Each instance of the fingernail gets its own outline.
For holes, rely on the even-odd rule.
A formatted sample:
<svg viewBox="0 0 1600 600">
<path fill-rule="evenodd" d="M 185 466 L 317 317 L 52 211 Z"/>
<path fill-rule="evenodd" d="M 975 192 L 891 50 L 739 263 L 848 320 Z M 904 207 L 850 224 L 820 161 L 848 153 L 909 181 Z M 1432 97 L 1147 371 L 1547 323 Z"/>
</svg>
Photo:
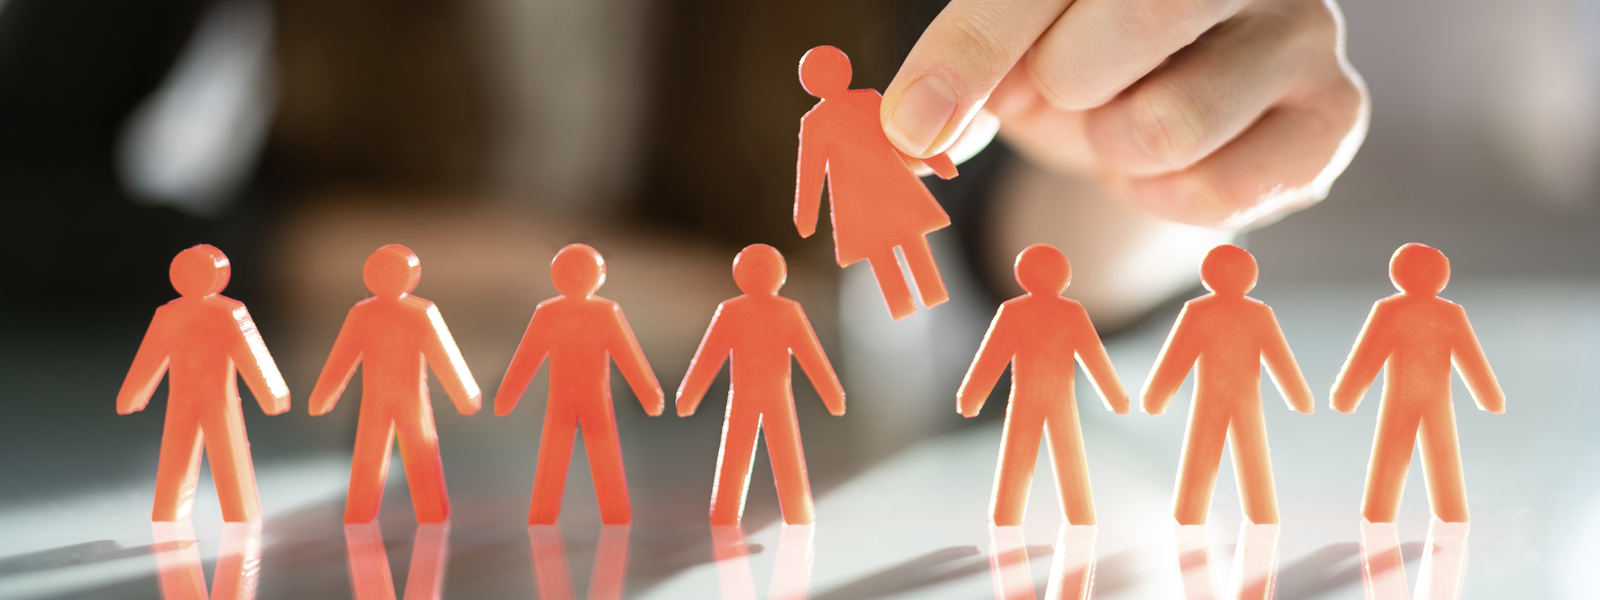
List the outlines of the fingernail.
<svg viewBox="0 0 1600 600">
<path fill-rule="evenodd" d="M 901 98 L 890 117 L 886 133 L 894 141 L 904 149 L 914 150 L 913 154 L 924 154 L 935 141 L 957 108 L 956 94 L 952 86 L 941 75 L 928 75 L 915 82 Z"/>
</svg>

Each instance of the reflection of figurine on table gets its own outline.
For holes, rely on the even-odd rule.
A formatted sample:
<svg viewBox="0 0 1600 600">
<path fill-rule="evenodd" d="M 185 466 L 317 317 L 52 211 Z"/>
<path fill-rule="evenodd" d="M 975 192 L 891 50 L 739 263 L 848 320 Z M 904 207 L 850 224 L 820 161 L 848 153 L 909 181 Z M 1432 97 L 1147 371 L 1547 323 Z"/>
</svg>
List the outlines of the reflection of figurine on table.
<svg viewBox="0 0 1600 600">
<path fill-rule="evenodd" d="M 177 521 L 152 523 L 153 540 L 160 549 L 156 554 L 159 586 L 163 600 L 251 600 L 255 599 L 260 571 L 262 521 L 258 520 L 239 523 L 225 523 L 222 528 L 220 546 L 213 571 L 211 591 L 208 595 L 198 540 L 191 521 L 185 518 Z"/>
<path fill-rule="evenodd" d="M 396 600 L 396 592 L 388 561 L 381 524 L 374 520 L 366 523 L 349 524 L 344 527 L 351 584 L 354 600 Z M 448 555 L 450 523 L 446 521 L 442 523 L 425 523 L 417 525 L 404 594 L 404 600 L 438 600 L 441 595 Z"/>
<path fill-rule="evenodd" d="M 1408 595 L 1408 583 L 1398 530 L 1394 523 L 1374 523 L 1363 519 L 1360 525 L 1360 541 L 1363 587 L 1367 600 L 1457 600 L 1462 596 L 1467 554 L 1467 539 L 1469 528 L 1468 523 L 1446 523 L 1434 517 L 1430 524 L 1418 574 L 1418 582 L 1415 595 Z"/>
<path fill-rule="evenodd" d="M 1061 525 L 1053 551 L 1054 555 L 1045 594 L 1046 600 L 1087 600 L 1090 596 L 1096 563 L 1095 552 L 1097 528 L 1091 525 L 1075 525 L 1065 522 Z M 1033 600 L 1036 596 L 1030 561 L 1022 529 L 1014 526 L 997 526 L 991 524 L 989 528 L 990 567 L 996 600 Z"/>
<path fill-rule="evenodd" d="M 809 585 L 814 555 L 814 525 L 796 525 L 784 523 L 780 528 L 778 545 L 766 600 L 803 600 L 809 596 Z M 722 526 L 712 525 L 711 530 L 714 556 L 723 600 L 756 600 L 754 579 L 749 560 L 752 548 L 739 526 Z"/>
<path fill-rule="evenodd" d="M 531 525 L 528 529 L 531 553 L 530 558 L 541 600 L 572 600 L 576 596 L 569 569 L 565 543 L 559 525 Z M 631 525 L 608 525 L 601 526 L 587 596 L 588 600 L 620 600 L 623 595 Z"/>
</svg>

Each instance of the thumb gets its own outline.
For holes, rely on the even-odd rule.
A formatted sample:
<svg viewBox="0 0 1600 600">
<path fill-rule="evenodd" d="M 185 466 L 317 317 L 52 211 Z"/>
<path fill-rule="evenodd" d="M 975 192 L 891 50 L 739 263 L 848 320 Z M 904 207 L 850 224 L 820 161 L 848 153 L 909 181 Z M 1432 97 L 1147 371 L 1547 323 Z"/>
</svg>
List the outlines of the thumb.
<svg viewBox="0 0 1600 600">
<path fill-rule="evenodd" d="M 1052 23 L 1065 11 L 1071 0 L 953 0 L 923 33 L 887 89 L 879 112 L 886 136 L 904 153 L 923 159 L 945 150 L 966 126 L 1001 80 Z"/>
</svg>

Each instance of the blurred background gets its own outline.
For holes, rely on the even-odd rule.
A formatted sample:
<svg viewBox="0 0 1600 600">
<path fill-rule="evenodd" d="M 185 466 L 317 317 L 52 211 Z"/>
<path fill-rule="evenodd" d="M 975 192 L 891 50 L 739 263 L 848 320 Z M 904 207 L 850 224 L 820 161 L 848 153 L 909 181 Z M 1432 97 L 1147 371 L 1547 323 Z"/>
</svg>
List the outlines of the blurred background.
<svg viewBox="0 0 1600 600">
<path fill-rule="evenodd" d="M 1344 2 L 1350 58 L 1372 91 L 1372 125 L 1364 146 L 1325 202 L 1250 232 L 1213 231 L 1156 221 L 1114 201 L 1091 181 L 1031 166 L 996 140 L 949 181 L 925 180 L 954 223 L 930 236 L 953 301 L 894 324 L 865 265 L 837 268 L 825 219 L 818 235 L 801 240 L 791 224 L 798 118 L 816 102 L 797 85 L 796 63 L 809 47 L 831 43 L 852 57 L 855 87 L 883 88 L 942 2 L 935 0 L 756 2 L 737 0 L 0 0 L 0 396 L 0 597 L 156 597 L 147 514 L 166 391 L 139 415 L 118 418 L 112 400 L 155 307 L 174 297 L 165 272 L 179 249 L 210 242 L 232 258 L 230 296 L 246 302 L 295 395 L 292 413 L 268 419 L 246 398 L 245 414 L 266 505 L 262 596 L 348 597 L 339 517 L 360 389 L 355 383 L 333 414 L 310 419 L 303 404 L 348 307 L 367 296 L 359 272 L 368 253 L 387 242 L 411 246 L 425 266 L 418 295 L 437 302 L 486 396 L 493 394 L 536 303 L 555 294 L 546 265 L 563 244 L 587 242 L 606 256 L 610 277 L 600 293 L 621 303 L 663 387 L 674 390 L 717 303 L 738 293 L 728 272 L 735 251 L 757 241 L 781 248 L 791 269 L 785 295 L 802 301 L 849 393 L 849 417 L 831 418 L 798 377 L 796 396 L 819 511 L 849 531 L 818 529 L 813 593 L 834 598 L 985 595 L 983 518 L 1006 382 L 978 419 L 962 422 L 953 394 L 997 303 L 1019 292 L 1008 270 L 1016 251 L 1036 241 L 1057 244 L 1075 264 L 1071 296 L 1088 305 L 1130 391 L 1138 389 L 1180 301 L 1197 294 L 1196 263 L 1210 246 L 1232 240 L 1256 253 L 1262 273 L 1257 295 L 1275 306 L 1320 401 L 1372 301 L 1388 293 L 1386 259 L 1402 242 L 1426 242 L 1453 258 L 1451 297 L 1466 304 L 1512 400 L 1506 418 L 1484 419 L 1457 393 L 1476 521 L 1467 597 L 1594 597 L 1600 586 L 1584 565 L 1600 559 L 1600 486 L 1584 483 L 1600 462 L 1600 441 L 1578 425 L 1596 413 L 1591 373 L 1600 345 L 1600 3 L 1595 0 Z M 613 387 L 636 510 L 627 595 L 712 596 L 717 583 L 696 587 L 714 557 L 705 522 L 726 374 L 695 418 L 646 418 L 620 380 Z M 547 384 L 540 374 L 518 413 L 500 418 L 434 405 L 457 512 L 445 596 L 531 595 L 528 543 L 520 537 Z M 1286 518 L 1299 509 L 1319 534 L 1283 534 L 1280 597 L 1360 596 L 1348 564 L 1376 393 L 1356 416 L 1289 416 L 1266 391 Z M 1077 391 L 1102 506 L 1097 597 L 1169 597 L 1141 586 L 1150 523 L 1122 530 L 1112 516 L 1155 522 L 1164 514 L 1182 431 L 1182 415 L 1110 417 L 1082 384 Z M 564 515 L 577 582 L 596 551 L 592 487 L 577 451 Z M 770 568 L 779 516 L 761 451 L 746 519 L 757 570 Z M 396 573 L 404 572 L 413 528 L 397 460 L 383 514 Z M 1225 466 L 1212 543 L 1226 546 L 1240 520 Z M 896 493 L 943 508 L 894 520 L 860 507 Z M 196 518 L 207 562 L 216 552 L 215 496 L 202 481 Z M 1420 473 L 1413 472 L 1402 535 L 1420 541 L 1427 517 Z M 1029 517 L 1054 541 L 1055 498 L 1041 483 Z M 948 571 L 906 571 L 907 560 L 938 555 Z"/>
</svg>

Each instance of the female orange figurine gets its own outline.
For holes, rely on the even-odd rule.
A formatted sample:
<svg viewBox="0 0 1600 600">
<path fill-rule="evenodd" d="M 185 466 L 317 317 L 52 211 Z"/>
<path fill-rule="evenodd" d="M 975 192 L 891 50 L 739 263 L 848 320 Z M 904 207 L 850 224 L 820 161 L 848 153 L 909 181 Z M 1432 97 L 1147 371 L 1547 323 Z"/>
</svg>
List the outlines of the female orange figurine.
<svg viewBox="0 0 1600 600">
<path fill-rule="evenodd" d="M 882 97 L 875 89 L 848 90 L 852 72 L 849 60 L 843 52 L 831 46 L 819 46 L 805 53 L 798 70 L 803 89 L 822 100 L 802 118 L 801 125 L 794 221 L 802 238 L 814 234 L 825 178 L 828 185 L 837 263 L 842 267 L 867 259 L 896 321 L 916 312 L 911 293 L 903 277 L 894 249 L 900 247 L 925 305 L 931 307 L 949 300 L 925 235 L 951 224 L 947 215 L 911 170 L 913 164 L 924 164 L 947 180 L 957 174 L 949 157 L 942 153 L 926 159 L 909 158 L 894 147 L 883 131 L 879 118 Z"/>
<path fill-rule="evenodd" d="M 1336 412 L 1352 413 L 1381 368 L 1386 375 L 1361 515 L 1371 523 L 1394 523 L 1408 467 L 1420 433 L 1424 471 L 1434 516 L 1447 523 L 1468 523 L 1466 494 L 1450 388 L 1450 370 L 1453 362 L 1480 408 L 1495 414 L 1504 413 L 1505 398 L 1462 307 L 1437 296 L 1449 280 L 1449 260 L 1436 249 L 1416 243 L 1404 245 L 1395 252 L 1390 263 L 1391 281 L 1401 292 L 1376 302 L 1333 388 L 1330 401 Z"/>
<path fill-rule="evenodd" d="M 551 278 L 561 295 L 539 303 L 497 392 L 494 404 L 496 416 L 508 415 L 547 356 L 550 362 L 549 392 L 529 516 L 529 525 L 549 525 L 557 521 L 575 433 L 581 425 L 603 524 L 612 525 L 631 523 L 631 508 L 609 386 L 609 362 L 614 359 L 648 415 L 658 416 L 664 411 L 664 395 L 617 303 L 594 294 L 605 280 L 605 264 L 598 252 L 583 243 L 564 246 L 552 261 Z"/>
<path fill-rule="evenodd" d="M 319 416 L 332 410 L 358 365 L 364 362 L 362 398 L 344 521 L 348 524 L 371 523 L 378 514 L 394 441 L 398 432 L 402 457 L 417 520 L 421 523 L 441 523 L 449 517 L 450 510 L 425 372 L 429 364 L 462 415 L 471 415 L 480 408 L 481 394 L 435 304 L 410 294 L 420 281 L 420 261 L 411 250 L 396 243 L 379 248 L 364 264 L 363 279 L 373 296 L 352 307 L 310 397 L 310 415 Z"/>
<path fill-rule="evenodd" d="M 1254 286 L 1258 275 L 1256 260 L 1242 248 L 1225 244 L 1212 249 L 1202 261 L 1201 280 L 1212 293 L 1187 302 L 1161 352 L 1143 393 L 1143 409 L 1152 416 L 1163 413 L 1192 366 L 1197 369 L 1196 384 L 1174 498 L 1174 516 L 1180 525 L 1200 525 L 1206 522 L 1225 439 L 1231 437 L 1236 474 L 1245 516 L 1256 525 L 1279 524 L 1260 390 L 1260 368 L 1264 362 L 1290 407 L 1306 415 L 1314 411 L 1312 395 L 1270 307 L 1246 295 Z"/>
<path fill-rule="evenodd" d="M 765 432 L 782 514 L 789 525 L 810 525 L 815 518 L 792 394 L 790 356 L 804 369 L 830 413 L 839 417 L 845 410 L 843 389 L 799 303 L 777 295 L 787 276 L 783 257 L 773 247 L 757 243 L 742 250 L 734 261 L 733 276 L 743 294 L 720 304 L 677 392 L 677 413 L 681 418 L 692 415 L 724 362 L 730 360 L 730 392 L 710 511 L 711 526 L 737 525 L 742 517 L 758 430 Z"/>
<path fill-rule="evenodd" d="M 1082 304 L 1060 296 L 1071 280 L 1071 265 L 1059 250 L 1047 244 L 1033 244 L 1018 254 L 1014 268 L 1016 279 L 1027 293 L 1004 303 L 998 311 L 958 392 L 959 410 L 964 417 L 975 417 L 1001 374 L 1009 363 L 1014 371 L 991 505 L 993 523 L 1004 527 L 1021 525 L 1042 433 L 1047 436 L 1064 517 L 1073 525 L 1092 525 L 1096 523 L 1086 459 L 1073 391 L 1074 359 L 1080 360 L 1106 405 L 1120 416 L 1130 413 L 1130 401 Z"/>
</svg>

